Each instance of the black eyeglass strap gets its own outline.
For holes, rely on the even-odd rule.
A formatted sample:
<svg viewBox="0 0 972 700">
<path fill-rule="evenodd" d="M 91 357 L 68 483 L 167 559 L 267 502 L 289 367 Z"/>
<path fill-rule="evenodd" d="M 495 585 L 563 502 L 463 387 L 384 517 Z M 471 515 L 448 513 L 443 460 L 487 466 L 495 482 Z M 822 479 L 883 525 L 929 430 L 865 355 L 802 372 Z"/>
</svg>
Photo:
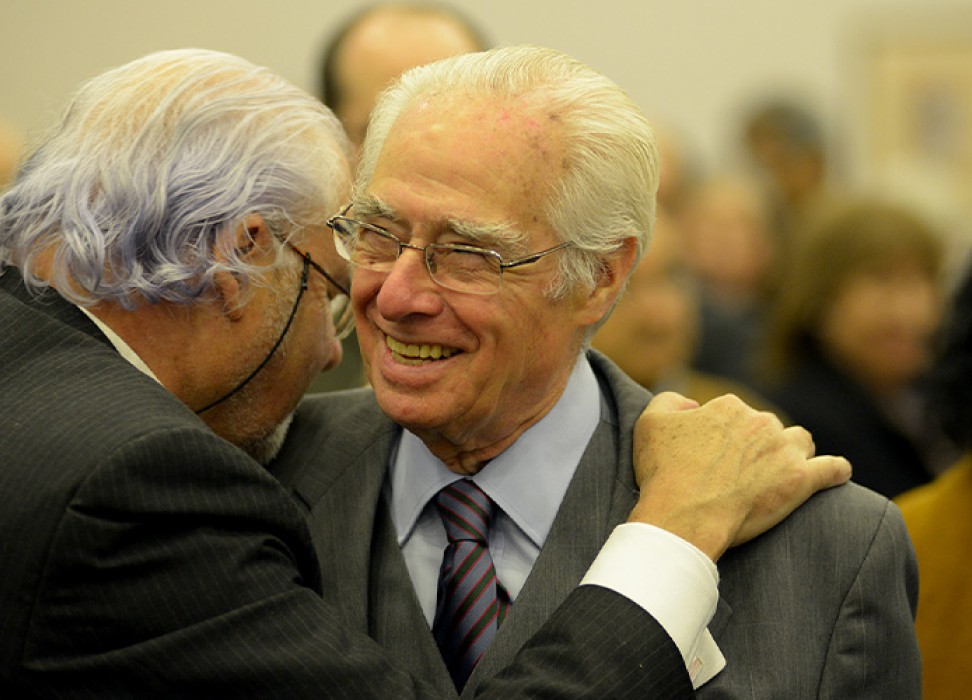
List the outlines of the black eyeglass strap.
<svg viewBox="0 0 972 700">
<path fill-rule="evenodd" d="M 301 278 L 301 285 L 290 314 L 285 325 L 276 342 L 261 363 L 243 380 L 231 391 L 201 409 L 194 411 L 198 416 L 225 401 L 236 394 L 254 378 L 269 362 L 283 341 L 294 319 L 303 295 L 308 287 L 309 268 L 310 264 L 309 256 L 302 256 L 304 261 Z"/>
</svg>

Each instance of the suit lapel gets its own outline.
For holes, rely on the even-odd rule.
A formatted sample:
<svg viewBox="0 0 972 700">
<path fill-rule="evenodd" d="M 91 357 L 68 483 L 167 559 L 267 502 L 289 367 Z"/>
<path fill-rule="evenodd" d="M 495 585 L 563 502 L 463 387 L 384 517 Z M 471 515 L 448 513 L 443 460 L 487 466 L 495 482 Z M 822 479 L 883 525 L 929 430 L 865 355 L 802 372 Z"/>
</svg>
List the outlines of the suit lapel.
<svg viewBox="0 0 972 700">
<path fill-rule="evenodd" d="M 401 430 L 383 415 L 369 392 L 306 400 L 291 430 L 300 431 L 287 445 L 311 445 L 313 452 L 302 453 L 290 452 L 275 467 L 275 473 L 294 486 L 295 496 L 310 508 L 310 527 L 315 536 L 315 545 L 325 576 L 324 595 L 340 607 L 352 629 L 367 633 L 416 675 L 436 684 L 439 697 L 455 696 L 455 689 L 421 609 L 405 563 L 383 493 L 389 455 Z M 327 437 L 316 440 L 304 431 L 314 431 Z"/>
<path fill-rule="evenodd" d="M 325 537 L 315 537 L 315 543 L 320 563 L 330 571 L 325 578 L 334 581 L 348 581 L 347 585 L 335 586 L 324 590 L 325 598 L 332 600 L 341 608 L 354 629 L 366 632 L 368 627 L 368 587 L 370 556 L 374 541 L 373 528 L 380 505 L 383 471 L 380 467 L 381 454 L 387 454 L 387 449 L 379 453 L 376 448 L 376 460 L 370 461 L 364 456 L 327 489 L 311 511 L 309 525 L 313 533 L 326 533 Z M 361 533 L 372 533 L 372 537 L 364 537 Z"/>
</svg>

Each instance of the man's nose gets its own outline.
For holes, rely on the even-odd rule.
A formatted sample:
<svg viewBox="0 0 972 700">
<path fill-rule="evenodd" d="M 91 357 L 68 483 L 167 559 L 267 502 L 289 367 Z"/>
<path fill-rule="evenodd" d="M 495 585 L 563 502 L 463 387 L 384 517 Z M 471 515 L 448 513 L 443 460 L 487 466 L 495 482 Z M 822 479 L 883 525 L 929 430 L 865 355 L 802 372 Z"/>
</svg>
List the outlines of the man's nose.
<svg viewBox="0 0 972 700">
<path fill-rule="evenodd" d="M 403 246 L 402 252 L 383 282 L 377 298 L 378 309 L 382 316 L 390 320 L 398 320 L 411 314 L 436 315 L 442 308 L 441 288 L 432 279 L 426 263 L 424 251 L 416 248 Z"/>
</svg>

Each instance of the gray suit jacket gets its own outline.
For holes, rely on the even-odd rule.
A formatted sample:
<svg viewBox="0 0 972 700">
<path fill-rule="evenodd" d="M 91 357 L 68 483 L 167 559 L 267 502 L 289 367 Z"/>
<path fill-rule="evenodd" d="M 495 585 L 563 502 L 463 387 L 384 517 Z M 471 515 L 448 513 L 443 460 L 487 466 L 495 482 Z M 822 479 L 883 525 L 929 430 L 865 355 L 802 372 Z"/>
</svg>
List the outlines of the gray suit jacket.
<svg viewBox="0 0 972 700">
<path fill-rule="evenodd" d="M 919 656 L 912 627 L 918 579 L 913 552 L 897 509 L 885 499 L 853 484 L 818 494 L 781 525 L 751 543 L 731 551 L 719 562 L 721 600 L 710 628 L 727 660 L 727 668 L 697 692 L 699 697 L 796 698 L 919 698 Z M 405 663 L 446 691 L 451 683 L 417 601 L 381 492 L 391 446 L 401 430 L 381 413 L 369 389 L 306 399 L 292 427 L 298 437 L 276 463 L 275 472 L 308 507 L 312 536 L 325 573 L 324 592 L 339 602 L 353 628 L 365 631 Z M 626 519 L 638 496 L 631 465 L 631 427 L 651 396 L 594 351 L 589 355 L 602 389 L 602 417 L 570 485 L 544 547 L 509 615 L 463 692 L 470 698 L 478 685 L 508 663 L 516 651 L 577 584 L 613 527 Z M 346 409 L 338 418 L 333 401 Z"/>
</svg>

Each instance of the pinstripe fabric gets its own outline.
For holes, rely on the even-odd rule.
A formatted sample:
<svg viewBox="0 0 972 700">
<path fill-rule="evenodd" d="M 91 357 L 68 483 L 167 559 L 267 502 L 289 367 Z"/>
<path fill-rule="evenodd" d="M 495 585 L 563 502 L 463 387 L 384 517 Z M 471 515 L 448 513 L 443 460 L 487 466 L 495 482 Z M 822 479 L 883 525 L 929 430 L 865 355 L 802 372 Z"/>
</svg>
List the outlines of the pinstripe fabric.
<svg viewBox="0 0 972 700">
<path fill-rule="evenodd" d="M 731 550 L 719 561 L 721 602 L 709 629 L 727 658 L 727 668 L 696 693 L 700 698 L 865 698 L 870 700 L 919 698 L 920 664 L 912 621 L 918 579 L 914 556 L 898 510 L 885 499 L 853 484 L 820 493 L 781 524 L 744 547 Z M 307 400 L 294 424 L 313 448 L 295 449 L 283 465 L 288 481 L 311 508 L 311 528 L 320 561 L 333 564 L 324 570 L 325 584 L 352 613 L 353 624 L 373 636 L 396 657 L 446 686 L 451 683 L 414 593 L 381 492 L 396 429 L 381 412 L 369 390 Z M 542 624 L 563 619 L 557 606 L 567 600 L 583 635 L 625 630 L 625 610 L 593 604 L 583 613 L 578 599 L 595 591 L 570 592 L 614 524 L 625 519 L 634 501 L 630 433 L 648 395 L 600 355 L 589 354 L 606 398 L 602 420 L 574 477 L 542 552 L 508 617 L 462 691 L 462 698 L 503 688 L 510 675 L 502 670 L 518 652 L 527 659 L 523 644 Z M 594 697 L 618 697 L 623 684 L 635 676 L 615 671 L 619 686 L 605 686 Z M 319 454 L 338 450 L 343 466 L 322 462 Z M 576 668 L 565 660 L 560 669 L 568 675 Z M 339 538 L 322 536 L 339 528 Z M 635 642 L 640 649 L 650 649 L 650 643 Z M 568 697 L 570 680 L 560 690 Z"/>
<path fill-rule="evenodd" d="M 350 626 L 342 608 L 321 599 L 321 576 L 304 519 L 288 492 L 261 467 L 218 437 L 170 394 L 122 360 L 82 313 L 53 295 L 35 301 L 22 292 L 16 270 L 7 269 L 0 280 L 0 571 L 0 697 L 93 698 L 257 697 L 262 698 L 442 698 L 450 695 L 410 675 L 406 666 L 392 663 L 378 645 Z M 583 646 L 573 634 L 584 627 L 568 610 L 561 626 L 538 638 L 500 692 L 485 688 L 485 697 L 528 697 L 536 683 L 556 677 L 565 657 L 610 676 L 624 674 L 633 662 L 625 647 L 662 633 L 647 616 L 636 617 L 624 638 L 592 629 Z M 631 685 L 632 696 L 653 697 L 653 683 L 678 673 L 680 665 L 658 637 L 650 676 Z M 610 610 L 626 606 L 621 597 L 603 592 L 588 604 Z M 594 677 L 587 686 L 596 697 L 600 681 Z"/>
<path fill-rule="evenodd" d="M 461 690 L 475 666 L 479 661 L 506 615 L 510 602 L 509 596 L 498 580 L 488 545 L 488 533 L 494 506 L 490 498 L 471 480 L 461 479 L 442 489 L 434 500 L 446 531 L 448 542 L 441 567 L 437 607 L 433 628 L 433 633 L 456 687 Z"/>
</svg>

